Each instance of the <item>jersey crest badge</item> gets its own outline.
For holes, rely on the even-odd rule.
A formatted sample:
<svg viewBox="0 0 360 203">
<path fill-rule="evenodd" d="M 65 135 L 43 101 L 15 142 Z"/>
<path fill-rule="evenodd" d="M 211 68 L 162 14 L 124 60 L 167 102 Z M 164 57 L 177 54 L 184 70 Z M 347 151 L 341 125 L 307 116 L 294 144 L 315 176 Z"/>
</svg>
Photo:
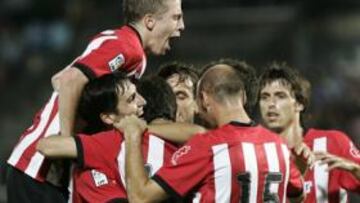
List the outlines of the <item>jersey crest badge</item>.
<svg viewBox="0 0 360 203">
<path fill-rule="evenodd" d="M 122 66 L 125 62 L 125 59 L 123 55 L 121 54 L 118 55 L 109 62 L 108 64 L 112 72 L 116 70 Z"/>
</svg>

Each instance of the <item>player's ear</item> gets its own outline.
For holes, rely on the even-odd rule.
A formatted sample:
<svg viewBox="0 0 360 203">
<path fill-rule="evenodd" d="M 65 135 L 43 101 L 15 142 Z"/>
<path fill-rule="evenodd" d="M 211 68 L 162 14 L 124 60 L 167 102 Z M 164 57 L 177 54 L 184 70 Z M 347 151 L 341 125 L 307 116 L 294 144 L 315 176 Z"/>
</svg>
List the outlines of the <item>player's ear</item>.
<svg viewBox="0 0 360 203">
<path fill-rule="evenodd" d="M 208 112 L 210 107 L 210 98 L 208 94 L 206 92 L 202 91 L 200 92 L 201 102 L 202 108 L 206 110 L 206 112 Z"/>
<path fill-rule="evenodd" d="M 298 112 L 302 112 L 304 109 L 304 105 L 298 102 L 297 101 L 295 105 L 297 105 L 295 107 Z"/>
<path fill-rule="evenodd" d="M 111 113 L 102 113 L 100 114 L 100 118 L 105 124 L 109 125 L 113 125 L 111 124 L 115 123 L 117 118 L 115 114 Z"/>
<path fill-rule="evenodd" d="M 155 27 L 156 21 L 155 16 L 152 14 L 146 14 L 143 19 L 144 24 L 147 29 L 151 31 Z"/>
</svg>

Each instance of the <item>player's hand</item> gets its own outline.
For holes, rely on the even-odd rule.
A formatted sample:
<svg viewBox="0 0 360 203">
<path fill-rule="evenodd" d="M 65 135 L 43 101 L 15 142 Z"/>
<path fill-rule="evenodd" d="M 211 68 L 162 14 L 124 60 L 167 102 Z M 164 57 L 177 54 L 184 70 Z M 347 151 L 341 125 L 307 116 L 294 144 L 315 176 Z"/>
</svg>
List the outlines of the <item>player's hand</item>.
<svg viewBox="0 0 360 203">
<path fill-rule="evenodd" d="M 134 136 L 141 136 L 143 133 L 147 128 L 147 123 L 143 120 L 134 115 L 130 115 L 132 116 L 127 116 L 121 119 L 121 120 L 114 123 L 113 126 L 117 129 L 123 132 L 124 132 L 125 136 L 127 135 Z"/>
<path fill-rule="evenodd" d="M 329 171 L 336 168 L 345 170 L 351 172 L 359 168 L 359 165 L 351 161 L 341 157 L 327 153 L 323 152 L 315 152 L 316 158 L 316 160 L 319 160 L 321 165 L 327 164 L 328 165 L 328 169 L 327 170 Z"/>
<path fill-rule="evenodd" d="M 294 147 L 292 150 L 293 155 L 296 157 L 296 163 L 298 167 L 302 173 L 303 175 L 306 171 L 306 169 L 312 169 L 314 166 L 316 159 L 315 155 L 314 154 L 308 146 L 303 142 L 302 142 L 298 144 L 294 146 Z"/>
</svg>

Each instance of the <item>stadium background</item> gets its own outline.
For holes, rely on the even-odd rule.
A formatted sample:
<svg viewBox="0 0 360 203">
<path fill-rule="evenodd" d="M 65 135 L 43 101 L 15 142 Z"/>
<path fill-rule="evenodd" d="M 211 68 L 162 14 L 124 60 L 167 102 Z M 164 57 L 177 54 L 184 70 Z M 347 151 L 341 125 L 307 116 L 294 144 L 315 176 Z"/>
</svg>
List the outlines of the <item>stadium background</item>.
<svg viewBox="0 0 360 203">
<path fill-rule="evenodd" d="M 181 39 L 172 42 L 172 49 L 166 56 L 148 58 L 147 74 L 156 70 L 159 64 L 172 60 L 182 61 L 200 66 L 209 61 L 223 57 L 233 57 L 246 60 L 258 68 L 259 73 L 263 66 L 272 61 L 285 61 L 297 68 L 312 81 L 313 88 L 312 101 L 308 116 L 308 125 L 323 128 L 340 129 L 348 133 L 359 147 L 360 135 L 360 0 L 305 0 L 301 1 L 287 0 L 182 0 L 186 27 Z M 52 90 L 50 83 L 51 75 L 64 67 L 83 51 L 91 36 L 102 30 L 116 27 L 122 24 L 121 0 L 67 0 L 59 1 L 37 0 L 1 0 L 0 5 L 0 157 L 0 202 L 6 202 L 5 189 L 5 162 L 22 131 L 31 125 L 31 120 L 34 114 L 48 98 Z M 360 202 L 359 198 L 353 197 L 351 202 Z"/>
</svg>

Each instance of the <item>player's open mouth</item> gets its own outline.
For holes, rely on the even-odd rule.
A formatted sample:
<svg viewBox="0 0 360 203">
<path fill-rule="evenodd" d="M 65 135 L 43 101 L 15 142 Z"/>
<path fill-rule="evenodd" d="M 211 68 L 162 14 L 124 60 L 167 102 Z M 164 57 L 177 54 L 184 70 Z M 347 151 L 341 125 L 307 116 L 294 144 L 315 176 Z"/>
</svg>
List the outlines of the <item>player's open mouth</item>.
<svg viewBox="0 0 360 203">
<path fill-rule="evenodd" d="M 265 115 L 271 120 L 273 120 L 279 117 L 279 114 L 274 112 L 269 112 Z"/>
</svg>

